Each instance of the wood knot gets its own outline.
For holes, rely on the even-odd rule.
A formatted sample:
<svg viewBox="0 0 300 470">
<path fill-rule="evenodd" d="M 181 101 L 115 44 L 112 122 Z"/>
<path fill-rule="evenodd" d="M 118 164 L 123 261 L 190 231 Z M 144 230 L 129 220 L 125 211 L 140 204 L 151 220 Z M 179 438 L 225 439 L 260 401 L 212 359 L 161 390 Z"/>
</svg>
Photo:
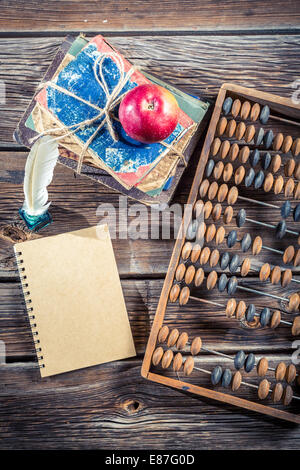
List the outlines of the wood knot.
<svg viewBox="0 0 300 470">
<path fill-rule="evenodd" d="M 128 414 L 132 414 L 136 413 L 141 410 L 142 406 L 142 404 L 138 401 L 130 399 L 128 399 L 121 405 Z"/>
</svg>

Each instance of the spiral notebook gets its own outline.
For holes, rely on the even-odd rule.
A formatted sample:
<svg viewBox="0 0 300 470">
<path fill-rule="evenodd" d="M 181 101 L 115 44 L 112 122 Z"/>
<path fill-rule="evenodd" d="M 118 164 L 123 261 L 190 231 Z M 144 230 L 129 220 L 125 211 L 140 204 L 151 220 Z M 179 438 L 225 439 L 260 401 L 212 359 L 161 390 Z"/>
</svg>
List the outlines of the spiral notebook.
<svg viewBox="0 0 300 470">
<path fill-rule="evenodd" d="M 131 357 L 136 355 L 127 313 L 107 224 L 62 234 L 33 240 L 16 244 L 14 247 L 29 319 L 36 348 L 41 375 L 45 377 L 99 364 Z"/>
</svg>

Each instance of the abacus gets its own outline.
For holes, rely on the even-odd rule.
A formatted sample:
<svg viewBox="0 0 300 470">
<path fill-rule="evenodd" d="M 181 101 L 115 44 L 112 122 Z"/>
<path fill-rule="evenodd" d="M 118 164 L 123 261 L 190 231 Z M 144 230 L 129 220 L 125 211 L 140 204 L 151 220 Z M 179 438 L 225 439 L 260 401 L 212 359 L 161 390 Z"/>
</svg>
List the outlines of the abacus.
<svg viewBox="0 0 300 470">
<path fill-rule="evenodd" d="M 201 306 L 210 305 L 216 316 L 221 314 L 230 322 L 236 322 L 238 327 L 252 332 L 264 328 L 276 336 L 282 328 L 287 331 L 291 341 L 300 336 L 300 292 L 297 268 L 300 264 L 300 240 L 298 223 L 300 219 L 300 138 L 296 136 L 300 123 L 300 106 L 288 99 L 231 84 L 224 84 L 219 91 L 188 199 L 193 210 L 184 214 L 181 227 L 173 251 L 150 334 L 142 367 L 142 376 L 152 381 L 201 396 L 300 424 L 300 373 L 291 359 L 270 364 L 267 357 L 240 350 L 233 356 L 217 347 L 206 347 L 200 333 L 193 337 L 181 327 L 185 306 L 192 303 L 199 312 L 199 325 L 201 322 Z M 180 313 L 180 327 L 168 328 L 166 316 L 167 310 L 170 306 Z M 257 208 L 271 211 L 273 224 L 255 215 Z M 245 284 L 247 276 L 255 274 L 260 287 Z M 226 367 L 216 364 L 219 357 L 226 358 Z M 255 301 L 248 302 L 247 296 L 255 297 Z M 202 365 L 213 360 L 212 367 Z M 267 241 L 263 240 L 266 233 L 271 234 Z M 237 295 L 246 297 L 238 300 Z"/>
</svg>

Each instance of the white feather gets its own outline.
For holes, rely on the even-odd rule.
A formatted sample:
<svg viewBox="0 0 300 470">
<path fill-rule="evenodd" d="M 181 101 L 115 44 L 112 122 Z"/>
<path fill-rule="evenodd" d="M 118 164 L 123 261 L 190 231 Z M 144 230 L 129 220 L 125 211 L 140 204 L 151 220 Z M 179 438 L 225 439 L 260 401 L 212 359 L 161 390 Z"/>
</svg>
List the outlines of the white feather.
<svg viewBox="0 0 300 470">
<path fill-rule="evenodd" d="M 35 216 L 43 214 L 49 207 L 47 187 L 52 182 L 54 168 L 57 162 L 59 154 L 57 141 L 56 143 L 51 136 L 44 136 L 35 142 L 27 158 L 26 164 L 25 166 L 24 187 L 25 202 L 24 200 L 23 208 L 27 214 Z"/>
</svg>

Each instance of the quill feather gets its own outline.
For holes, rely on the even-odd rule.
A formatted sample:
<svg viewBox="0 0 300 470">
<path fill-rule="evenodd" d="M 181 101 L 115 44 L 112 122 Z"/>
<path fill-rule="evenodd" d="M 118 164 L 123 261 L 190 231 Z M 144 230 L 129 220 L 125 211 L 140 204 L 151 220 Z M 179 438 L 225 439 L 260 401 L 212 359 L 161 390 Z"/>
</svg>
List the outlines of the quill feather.
<svg viewBox="0 0 300 470">
<path fill-rule="evenodd" d="M 48 195 L 47 186 L 52 182 L 54 168 L 57 162 L 59 154 L 57 142 L 53 140 L 50 136 L 44 136 L 35 142 L 27 158 L 25 169 L 24 184 L 23 186 L 25 198 L 23 208 L 28 215 L 37 216 L 45 213 L 50 205 L 50 202 L 47 203 L 48 199 Z"/>
</svg>

